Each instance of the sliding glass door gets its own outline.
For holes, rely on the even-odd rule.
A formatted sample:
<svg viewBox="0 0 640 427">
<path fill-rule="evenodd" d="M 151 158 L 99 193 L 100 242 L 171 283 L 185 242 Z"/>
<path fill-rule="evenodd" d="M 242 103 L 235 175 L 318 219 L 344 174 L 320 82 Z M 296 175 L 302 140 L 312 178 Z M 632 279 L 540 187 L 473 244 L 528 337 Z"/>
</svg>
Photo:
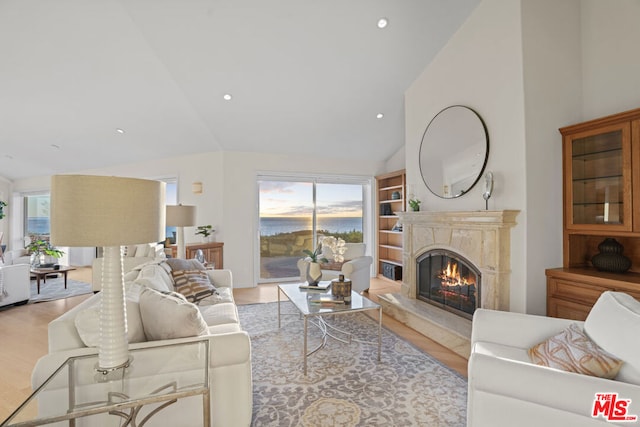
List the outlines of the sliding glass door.
<svg viewBox="0 0 640 427">
<path fill-rule="evenodd" d="M 309 179 L 274 177 L 263 176 L 258 179 L 259 197 L 259 220 L 260 252 L 259 256 L 260 272 L 259 282 L 269 282 L 299 279 L 297 261 L 304 256 L 304 249 L 313 250 L 324 236 L 329 235 L 342 238 L 348 242 L 362 242 L 364 234 L 364 196 L 367 185 L 360 179 L 353 183 L 345 182 L 331 182 L 331 178 L 317 178 Z"/>
</svg>

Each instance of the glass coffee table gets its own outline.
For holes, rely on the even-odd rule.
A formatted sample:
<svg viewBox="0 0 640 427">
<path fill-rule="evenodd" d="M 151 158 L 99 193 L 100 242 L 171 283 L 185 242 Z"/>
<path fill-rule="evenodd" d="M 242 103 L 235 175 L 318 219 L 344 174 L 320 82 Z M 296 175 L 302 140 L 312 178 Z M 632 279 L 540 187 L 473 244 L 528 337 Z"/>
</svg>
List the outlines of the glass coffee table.
<svg viewBox="0 0 640 427">
<path fill-rule="evenodd" d="M 307 357 L 324 347 L 328 337 L 347 343 L 353 341 L 370 344 L 377 344 L 379 362 L 381 358 L 382 306 L 355 292 L 351 291 L 351 303 L 335 304 L 331 303 L 321 304 L 310 302 L 324 296 L 331 297 L 331 288 L 324 291 L 301 289 L 299 283 L 278 285 L 278 327 L 281 327 L 281 292 L 290 300 L 300 313 L 304 321 L 303 367 L 304 375 L 307 375 Z M 378 336 L 377 343 L 371 343 L 355 339 L 351 333 L 333 327 L 325 321 L 324 317 L 371 310 L 378 310 Z M 320 345 L 308 352 L 308 323 L 310 318 L 317 318 L 317 325 L 322 333 L 322 339 Z"/>
</svg>

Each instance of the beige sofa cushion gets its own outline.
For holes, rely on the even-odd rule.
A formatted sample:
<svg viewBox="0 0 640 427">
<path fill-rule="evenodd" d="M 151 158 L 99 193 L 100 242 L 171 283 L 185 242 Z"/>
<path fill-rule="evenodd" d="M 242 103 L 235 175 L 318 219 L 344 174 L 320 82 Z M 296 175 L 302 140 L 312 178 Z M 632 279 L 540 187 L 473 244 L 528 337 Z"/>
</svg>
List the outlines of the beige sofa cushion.
<svg viewBox="0 0 640 427">
<path fill-rule="evenodd" d="M 186 301 L 183 296 L 175 292 L 164 294 L 150 288 L 146 287 L 141 291 L 139 305 L 142 322 L 147 340 L 161 340 L 202 335 L 208 331 L 206 322 L 195 305 Z"/>
</svg>

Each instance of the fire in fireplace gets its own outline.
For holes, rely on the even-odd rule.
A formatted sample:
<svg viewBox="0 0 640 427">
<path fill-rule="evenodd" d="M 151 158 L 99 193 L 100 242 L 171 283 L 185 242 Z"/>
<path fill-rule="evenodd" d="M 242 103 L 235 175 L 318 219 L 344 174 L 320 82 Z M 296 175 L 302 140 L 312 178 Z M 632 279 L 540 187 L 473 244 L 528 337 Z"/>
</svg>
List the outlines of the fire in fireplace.
<svg viewBox="0 0 640 427">
<path fill-rule="evenodd" d="M 417 265 L 417 298 L 457 314 L 466 318 L 471 319 L 480 299 L 480 291 L 481 275 L 479 270 L 471 263 L 456 253 L 442 249 L 428 251 L 416 259 Z"/>
</svg>

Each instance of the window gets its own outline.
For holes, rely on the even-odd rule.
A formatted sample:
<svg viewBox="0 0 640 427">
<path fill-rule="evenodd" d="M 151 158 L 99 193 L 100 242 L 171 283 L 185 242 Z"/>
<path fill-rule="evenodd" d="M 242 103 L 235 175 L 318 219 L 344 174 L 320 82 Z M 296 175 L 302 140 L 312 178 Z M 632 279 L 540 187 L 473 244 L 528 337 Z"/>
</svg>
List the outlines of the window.
<svg viewBox="0 0 640 427">
<path fill-rule="evenodd" d="M 24 210 L 25 214 L 24 223 L 24 230 L 25 236 L 38 236 L 44 240 L 48 240 L 50 233 L 50 194 L 41 194 L 39 195 L 28 195 L 24 197 Z"/>
<path fill-rule="evenodd" d="M 304 250 L 313 250 L 321 239 L 325 236 L 341 237 L 348 242 L 365 242 L 366 195 L 370 185 L 369 181 L 361 178 L 319 178 L 275 177 L 262 176 L 258 178 L 259 197 L 260 281 L 265 282 L 299 278 L 299 273 L 296 262 L 305 255 Z"/>
</svg>

